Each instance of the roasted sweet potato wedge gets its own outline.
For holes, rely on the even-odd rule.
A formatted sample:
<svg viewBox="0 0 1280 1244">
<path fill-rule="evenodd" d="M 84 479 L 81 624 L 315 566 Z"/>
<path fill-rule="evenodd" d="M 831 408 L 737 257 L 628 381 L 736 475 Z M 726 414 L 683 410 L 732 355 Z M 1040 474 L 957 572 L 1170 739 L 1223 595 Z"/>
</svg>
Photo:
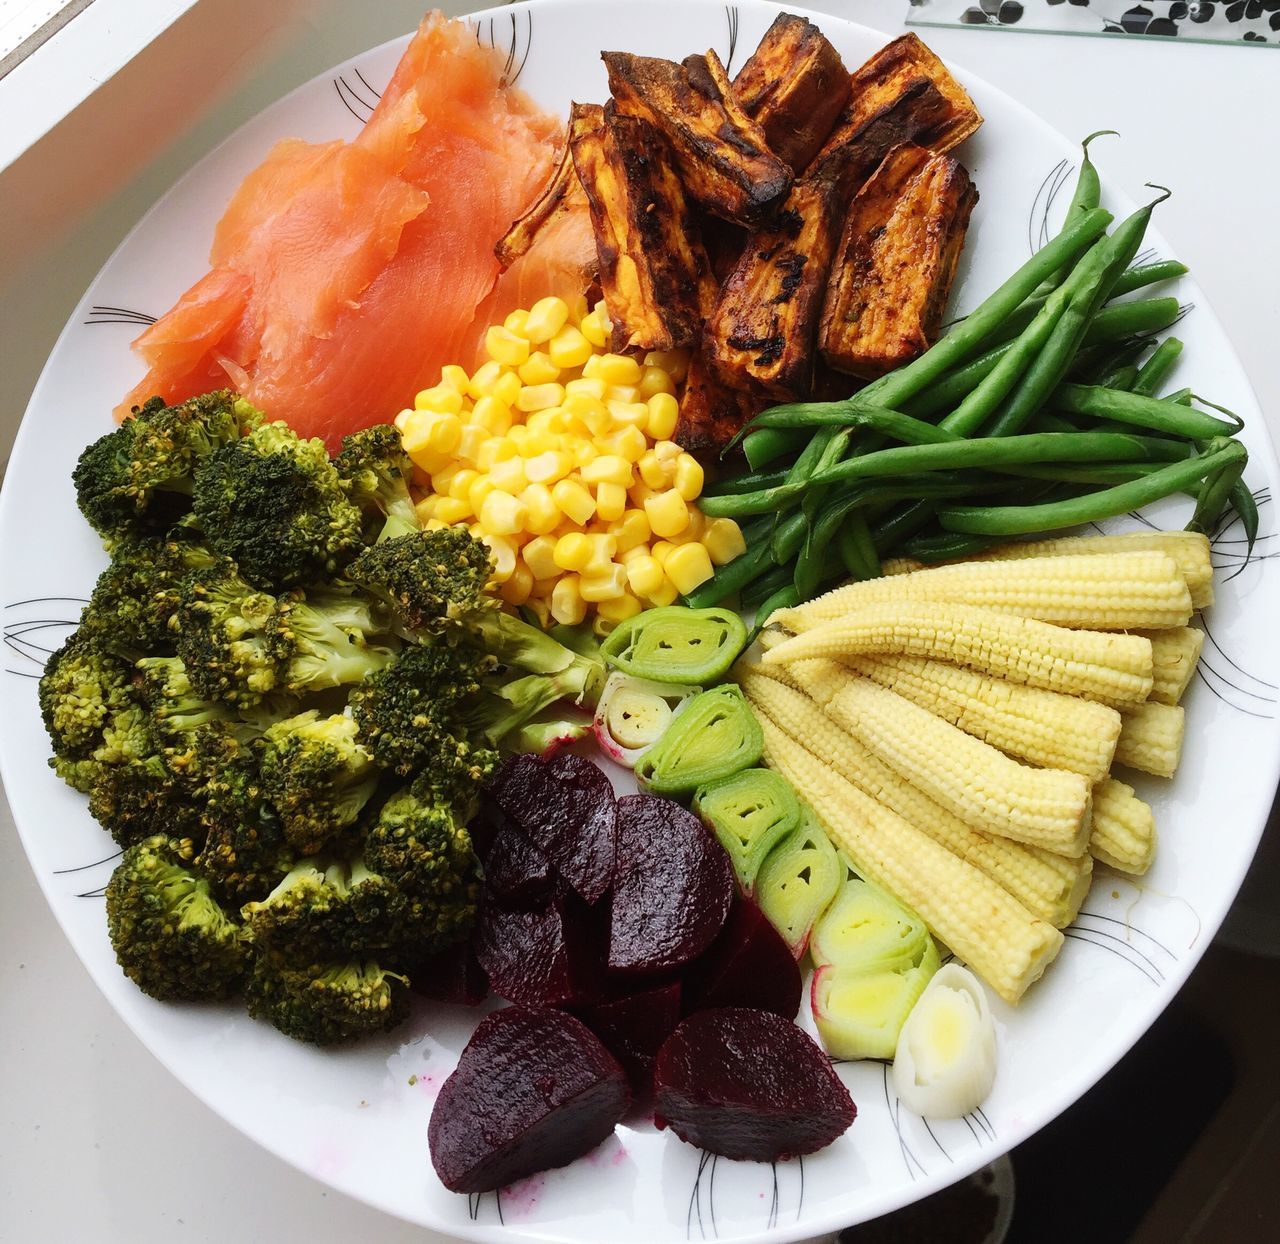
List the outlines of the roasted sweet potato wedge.
<svg viewBox="0 0 1280 1244">
<path fill-rule="evenodd" d="M 706 459 L 714 458 L 743 426 L 768 403 L 762 395 L 755 395 L 728 387 L 712 375 L 700 351 L 695 351 L 690 360 L 674 440 L 689 452 Z"/>
<path fill-rule="evenodd" d="M 800 174 L 824 143 L 852 94 L 852 80 L 838 52 L 813 23 L 797 15 L 780 13 L 733 81 L 733 89 L 744 111 L 759 124 L 772 151 Z"/>
<path fill-rule="evenodd" d="M 793 179 L 789 168 L 769 148 L 761 128 L 742 109 L 714 50 L 703 55 L 687 57 L 682 63 L 619 52 L 602 52 L 617 112 L 645 120 L 658 129 L 669 141 L 688 195 L 709 212 L 747 226 L 765 219 L 784 199 Z"/>
<path fill-rule="evenodd" d="M 734 271 L 727 280 L 704 333 L 703 347 L 708 367 L 719 380 L 734 387 L 754 390 L 781 401 L 807 395 L 812 381 L 817 332 L 833 255 L 847 207 L 843 179 L 832 164 L 823 173 L 797 181 L 773 223 L 753 231 Z"/>
<path fill-rule="evenodd" d="M 912 33 L 893 40 L 852 74 L 850 102 L 814 161 L 809 172 L 830 161 L 842 161 L 854 191 L 866 180 L 893 146 L 909 142 L 943 153 L 970 136 L 983 120 L 965 91 L 936 56 Z"/>
<path fill-rule="evenodd" d="M 906 143 L 891 151 L 851 204 L 831 272 L 822 313 L 819 343 L 823 358 L 831 366 L 859 377 L 873 378 L 918 356 L 935 337 L 955 274 L 970 215 L 978 196 L 966 170 L 953 158 Z"/>
<path fill-rule="evenodd" d="M 686 198 L 665 140 L 653 126 L 639 117 L 619 115 L 610 107 L 574 104 L 570 122 L 570 144 L 574 166 L 587 198 L 597 245 L 600 285 L 613 327 L 613 348 L 666 350 L 695 344 L 715 299 L 716 287 L 697 222 Z"/>
<path fill-rule="evenodd" d="M 574 167 L 570 146 L 567 140 L 560 161 L 540 196 L 495 245 L 494 251 L 503 271 L 530 250 L 540 232 L 557 218 L 578 208 L 585 198 L 582 187 Z"/>
</svg>

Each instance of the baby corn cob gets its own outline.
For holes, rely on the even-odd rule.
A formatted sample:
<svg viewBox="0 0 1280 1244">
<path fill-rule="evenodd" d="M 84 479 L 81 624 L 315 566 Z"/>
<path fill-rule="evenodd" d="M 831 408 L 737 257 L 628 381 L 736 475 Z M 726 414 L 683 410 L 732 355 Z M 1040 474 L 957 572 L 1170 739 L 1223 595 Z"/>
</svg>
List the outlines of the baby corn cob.
<svg viewBox="0 0 1280 1244">
<path fill-rule="evenodd" d="M 1087 853 L 1073 859 L 974 830 L 919 790 L 835 724 L 809 696 L 755 666 L 737 670 L 739 682 L 755 710 L 794 740 L 802 740 L 846 780 L 997 882 L 1031 913 L 1061 928 L 1073 921 L 1088 890 L 1092 871 L 1092 858 Z M 838 673 L 828 662 L 812 662 L 814 678 Z"/>
<path fill-rule="evenodd" d="M 1177 563 L 1164 553 L 1135 551 L 1108 555 L 1051 556 L 1001 561 L 965 562 L 922 570 L 909 574 L 848 583 L 804 605 L 774 613 L 772 620 L 798 633 L 870 604 L 889 601 L 934 601 L 977 606 L 1062 626 L 1098 630 L 1160 629 L 1185 625 L 1192 613 L 1191 596 Z"/>
<path fill-rule="evenodd" d="M 942 662 L 907 656 L 867 656 L 844 658 L 848 667 L 1000 750 L 1035 765 L 1078 772 L 1095 784 L 1109 773 L 1121 728 L 1121 717 L 1114 709 L 1075 697 L 1005 681 Z"/>
<path fill-rule="evenodd" d="M 1093 830 L 1088 848 L 1095 859 L 1127 874 L 1138 875 L 1146 872 L 1152 861 L 1155 849 L 1155 830 L 1154 815 L 1150 806 L 1138 798 L 1133 788 L 1114 778 L 1109 778 L 1095 786 Z"/>
<path fill-rule="evenodd" d="M 889 690 L 845 670 L 842 677 L 808 677 L 806 669 L 793 667 L 794 680 L 840 725 L 899 774 L 973 828 L 1075 857 L 1084 853 L 1088 841 L 1092 783 L 1080 775 L 1056 769 L 1037 769 L 1020 763 Z"/>
<path fill-rule="evenodd" d="M 1213 572 L 1208 538 L 1204 534 L 1184 531 L 1153 532 L 1058 538 L 1007 544 L 990 549 L 967 560 L 983 561 L 1084 554 L 1108 554 L 1137 551 L 1157 551 L 1167 554 L 1177 562 L 1188 587 L 1193 607 L 1198 611 L 1213 604 Z M 922 568 L 923 564 L 909 559 L 895 559 L 884 563 L 883 574 L 898 575 Z"/>
<path fill-rule="evenodd" d="M 1151 701 L 1124 712 L 1118 743 L 1115 752 L 1115 762 L 1160 777 L 1171 778 L 1176 770 L 1184 737 L 1185 711 L 1182 707 Z"/>
<path fill-rule="evenodd" d="M 1114 707 L 1146 701 L 1152 690 L 1152 641 L 1139 636 L 1065 629 L 1022 617 L 1011 617 L 973 606 L 911 602 L 873 604 L 799 634 L 767 650 L 762 659 L 767 666 L 811 658 L 874 654 L 901 654 L 938 659 L 1026 685 L 1077 695 Z"/>
<path fill-rule="evenodd" d="M 832 839 L 846 854 L 857 871 L 916 912 L 925 924 L 1005 1000 L 1014 1004 L 1057 954 L 1064 936 L 1046 921 L 1034 917 L 997 883 L 827 768 L 826 763 L 792 739 L 766 718 L 762 722 L 765 762 L 788 779 L 821 819 Z"/>
<path fill-rule="evenodd" d="M 1190 627 L 1182 627 L 1164 631 L 1141 632 L 1152 643 L 1154 680 L 1150 699 L 1160 703 L 1172 705 L 1178 704 L 1194 676 L 1204 641 L 1204 632 Z"/>
</svg>

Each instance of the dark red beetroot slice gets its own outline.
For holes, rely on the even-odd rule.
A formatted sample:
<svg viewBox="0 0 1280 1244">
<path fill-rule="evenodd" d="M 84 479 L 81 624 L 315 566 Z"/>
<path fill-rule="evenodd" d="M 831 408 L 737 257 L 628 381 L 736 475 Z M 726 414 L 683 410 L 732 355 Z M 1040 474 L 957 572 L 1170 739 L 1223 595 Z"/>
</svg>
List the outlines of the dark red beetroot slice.
<svg viewBox="0 0 1280 1244">
<path fill-rule="evenodd" d="M 802 994 L 801 973 L 789 947 L 752 899 L 737 895 L 723 930 L 708 950 L 685 970 L 684 1006 L 686 1013 L 714 1007 L 748 1007 L 774 1013 L 790 1021 L 796 1017 Z"/>
<path fill-rule="evenodd" d="M 682 1140 L 729 1158 L 769 1162 L 822 1149 L 845 1132 L 856 1116 L 855 1106 L 824 1052 L 800 1028 L 772 1013 L 746 1008 L 722 1008 L 701 1011 L 684 1020 L 659 1051 L 654 1068 L 655 1118 L 659 1126 L 669 1126 Z"/>
<path fill-rule="evenodd" d="M 695 816 L 670 799 L 649 795 L 630 795 L 618 801 L 618 850 L 612 903 L 608 967 L 618 972 L 655 972 L 678 968 L 697 957 L 714 941 L 728 915 L 734 892 L 733 869 L 726 854 Z"/>
<path fill-rule="evenodd" d="M 554 880 L 551 864 L 547 856 L 509 821 L 499 829 L 484 859 L 485 883 L 487 890 L 505 903 L 516 905 L 540 904 L 549 899 Z"/>
<path fill-rule="evenodd" d="M 678 981 L 666 984 L 603 1003 L 588 1010 L 582 1017 L 624 1068 L 635 1092 L 647 1092 L 651 1081 L 653 1063 L 659 1049 L 678 1024 L 681 1012 L 681 986 Z"/>
<path fill-rule="evenodd" d="M 616 801 L 607 776 L 590 760 L 565 752 L 546 760 L 528 754 L 514 757 L 504 764 L 488 787 L 490 796 L 543 853 L 574 891 L 588 903 L 597 903 L 608 890 L 614 867 L 616 828 Z"/>
<path fill-rule="evenodd" d="M 631 1102 L 623 1069 L 585 1025 L 565 1012 L 517 1007 L 492 1012 L 476 1028 L 455 1069 L 442 1086 L 428 1125 L 431 1160 L 442 1183 L 452 1191 L 469 1193 L 493 1190 L 543 1170 L 563 1166 L 593 1149 L 611 1133 Z"/>
<path fill-rule="evenodd" d="M 598 999 L 602 972 L 599 957 L 600 935 L 583 913 L 574 910 L 571 896 L 564 893 L 542 908 L 523 909 L 504 906 L 488 896 L 482 904 L 474 940 L 476 955 L 494 994 L 509 1001 L 532 1006 L 589 1005 Z"/>
<path fill-rule="evenodd" d="M 412 990 L 422 996 L 435 1001 L 471 1006 L 477 1005 L 489 995 L 485 974 L 476 958 L 471 942 L 467 941 L 447 948 L 410 966 L 407 973 Z"/>
</svg>

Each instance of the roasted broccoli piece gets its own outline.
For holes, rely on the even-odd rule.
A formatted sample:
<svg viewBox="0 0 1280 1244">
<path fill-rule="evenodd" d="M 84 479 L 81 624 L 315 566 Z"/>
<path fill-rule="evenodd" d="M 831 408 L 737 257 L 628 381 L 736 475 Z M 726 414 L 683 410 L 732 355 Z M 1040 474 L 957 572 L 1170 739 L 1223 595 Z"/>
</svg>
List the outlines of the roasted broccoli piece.
<svg viewBox="0 0 1280 1244">
<path fill-rule="evenodd" d="M 104 740 L 104 733 L 116 715 L 134 703 L 131 685 L 132 671 L 130 666 L 90 636 L 77 631 L 47 660 L 38 688 L 38 700 L 45 726 L 57 756 L 66 760 L 88 759 Z"/>
<path fill-rule="evenodd" d="M 342 482 L 320 439 L 301 440 L 284 422 L 266 423 L 205 459 L 196 473 L 193 498 L 194 512 L 210 548 L 233 559 L 246 579 L 259 588 L 275 590 L 328 580 L 364 547 L 361 511 L 348 499 Z"/>
<path fill-rule="evenodd" d="M 139 760 L 100 766 L 88 792 L 88 810 L 119 845 L 127 847 L 157 835 L 199 842 L 202 831 L 199 807 L 188 787 L 155 755 Z"/>
<path fill-rule="evenodd" d="M 286 840 L 301 856 L 316 853 L 344 829 L 354 824 L 376 788 L 379 774 L 371 755 L 358 740 L 355 719 L 343 713 L 325 717 L 313 709 L 276 723 L 267 729 L 260 740 L 260 773 L 264 794 L 279 813 Z"/>
<path fill-rule="evenodd" d="M 249 962 L 249 943 L 244 928 L 215 902 L 207 882 L 190 869 L 191 844 L 158 834 L 127 848 L 105 889 L 109 937 L 123 971 L 146 993 L 161 1000 L 223 998 L 237 991 Z"/>
<path fill-rule="evenodd" d="M 249 1013 L 255 1018 L 267 1020 L 288 1037 L 322 1046 L 347 1042 L 395 1027 L 408 1015 L 407 979 L 373 961 L 353 959 L 294 967 L 279 956 L 266 952 L 257 955 L 245 987 Z"/>
<path fill-rule="evenodd" d="M 282 599 L 281 625 L 291 648 L 281 687 L 290 694 L 301 695 L 356 683 L 388 665 L 395 659 L 397 648 L 374 642 L 384 622 L 373 614 L 371 602 L 346 588 L 332 587 L 303 593 L 296 591 Z"/>
<path fill-rule="evenodd" d="M 87 520 L 103 537 L 117 537 L 135 533 L 162 533 L 190 511 L 194 474 L 198 465 L 223 448 L 238 441 L 262 417 L 252 406 L 228 391 L 218 391 L 170 407 L 157 397 L 136 410 L 134 416 L 89 446 L 80 457 L 73 475 L 78 503 Z"/>
<path fill-rule="evenodd" d="M 335 468 L 346 486 L 349 498 L 358 506 L 364 517 L 364 536 L 367 544 L 420 530 L 420 525 L 408 487 L 414 465 L 403 449 L 399 430 L 388 424 L 381 424 L 358 431 L 344 438 L 341 451 L 333 460 Z"/>
<path fill-rule="evenodd" d="M 141 679 L 142 696 L 149 708 L 156 732 L 164 744 L 185 745 L 186 737 L 199 727 L 233 722 L 237 719 L 235 709 L 227 704 L 214 701 L 203 696 L 192 684 L 188 668 L 180 656 L 168 657 L 146 657 L 135 663 Z"/>
</svg>

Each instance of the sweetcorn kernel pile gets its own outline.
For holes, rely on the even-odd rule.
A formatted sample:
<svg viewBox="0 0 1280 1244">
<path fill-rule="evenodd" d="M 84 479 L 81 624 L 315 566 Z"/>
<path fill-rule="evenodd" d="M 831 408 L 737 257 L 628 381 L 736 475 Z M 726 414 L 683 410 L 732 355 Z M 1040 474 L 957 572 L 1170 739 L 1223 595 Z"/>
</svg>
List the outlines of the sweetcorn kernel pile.
<svg viewBox="0 0 1280 1244">
<path fill-rule="evenodd" d="M 428 492 L 418 505 L 419 518 L 428 529 L 463 523 L 493 550 L 499 594 L 511 605 L 528 605 L 544 623 L 578 624 L 593 611 L 599 629 L 606 629 L 652 605 L 669 605 L 746 550 L 741 531 L 731 519 L 706 520 L 694 503 L 703 486 L 703 467 L 672 440 L 678 413 L 676 389 L 688 366 L 685 352 L 649 353 L 642 358 L 608 352 L 609 325 L 604 305 L 549 297 L 489 328 L 484 345 L 488 358 L 471 376 L 461 366 L 445 366 L 439 385 L 421 392 L 394 422 Z"/>
</svg>

